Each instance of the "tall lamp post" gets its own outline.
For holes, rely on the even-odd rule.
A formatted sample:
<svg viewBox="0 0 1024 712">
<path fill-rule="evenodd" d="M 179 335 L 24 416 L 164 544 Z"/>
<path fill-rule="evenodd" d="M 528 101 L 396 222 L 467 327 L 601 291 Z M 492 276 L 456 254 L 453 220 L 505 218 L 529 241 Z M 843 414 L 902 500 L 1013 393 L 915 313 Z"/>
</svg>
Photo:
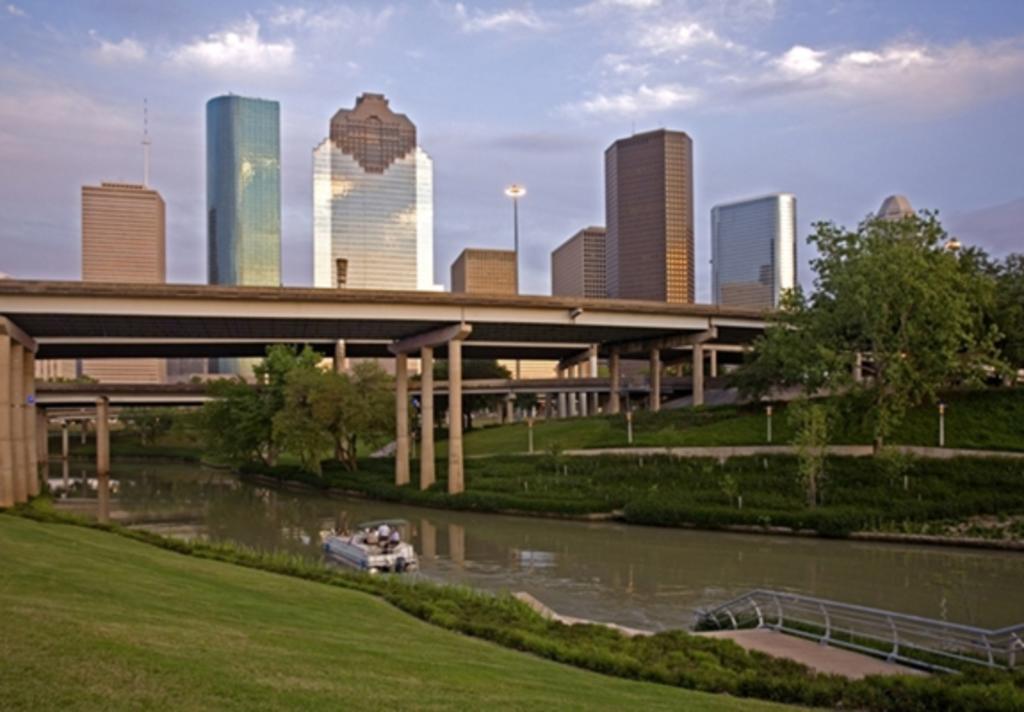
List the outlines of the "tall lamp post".
<svg viewBox="0 0 1024 712">
<path fill-rule="evenodd" d="M 526 188 L 517 184 L 511 184 L 505 190 L 505 194 L 513 200 L 513 221 L 514 243 L 514 250 L 516 266 L 516 289 L 518 294 L 519 243 L 518 203 L 520 197 L 526 196 Z"/>
<path fill-rule="evenodd" d="M 519 233 L 518 210 L 518 202 L 519 198 L 525 196 L 527 189 L 523 186 L 514 183 L 505 188 L 505 194 L 512 199 L 513 205 L 514 259 L 515 257 L 515 282 L 516 294 L 518 294 L 519 288 L 519 277 L 518 273 L 519 263 Z M 518 381 L 521 376 L 520 360 L 518 358 L 515 363 L 515 376 Z"/>
</svg>

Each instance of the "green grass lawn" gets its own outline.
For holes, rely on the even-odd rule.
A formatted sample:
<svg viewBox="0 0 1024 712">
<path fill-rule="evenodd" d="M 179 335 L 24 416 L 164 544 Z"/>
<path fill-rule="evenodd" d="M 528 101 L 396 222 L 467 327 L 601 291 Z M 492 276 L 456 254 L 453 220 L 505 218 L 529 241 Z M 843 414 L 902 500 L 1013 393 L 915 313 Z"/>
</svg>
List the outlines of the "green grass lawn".
<svg viewBox="0 0 1024 712">
<path fill-rule="evenodd" d="M 621 709 L 756 710 L 785 709 L 771 704 L 606 677 L 521 654 L 426 624 L 371 596 L 326 585 L 180 555 L 99 531 L 0 516 L 0 705 L 5 709 L 346 709 Z"/>
<path fill-rule="evenodd" d="M 634 414 L 634 446 L 724 446 L 766 444 L 766 415 L 762 404 L 698 408 L 685 408 L 652 413 L 640 410 Z M 955 448 L 1024 450 L 1024 388 L 955 392 L 946 395 L 946 446 Z M 556 445 L 564 449 L 584 449 L 627 446 L 626 419 L 621 415 L 537 421 L 534 428 L 535 450 L 545 451 Z M 467 455 L 489 455 L 527 452 L 527 427 L 524 423 L 475 429 L 464 435 L 464 450 Z M 890 440 L 892 444 L 937 446 L 938 420 L 936 405 L 930 404 L 912 410 Z M 837 444 L 870 444 L 872 435 L 856 416 L 834 431 L 832 441 Z M 786 416 L 785 405 L 776 405 L 773 420 L 773 443 L 780 444 L 791 442 L 794 434 Z M 438 456 L 446 452 L 445 443 L 438 443 Z"/>
</svg>

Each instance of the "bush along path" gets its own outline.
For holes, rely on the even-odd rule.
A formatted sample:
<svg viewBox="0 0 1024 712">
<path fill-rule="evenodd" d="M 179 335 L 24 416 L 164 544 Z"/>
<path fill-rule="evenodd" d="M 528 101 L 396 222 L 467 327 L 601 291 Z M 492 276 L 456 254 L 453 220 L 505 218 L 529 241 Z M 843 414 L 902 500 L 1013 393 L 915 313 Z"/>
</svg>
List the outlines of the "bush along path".
<svg viewBox="0 0 1024 712">
<path fill-rule="evenodd" d="M 391 459 L 364 460 L 355 473 L 325 462 L 322 476 L 306 473 L 296 466 L 243 466 L 243 473 L 391 501 L 438 508 L 573 517 L 610 513 L 630 523 L 661 526 L 713 528 L 743 527 L 775 533 L 786 531 L 841 537 L 864 533 L 888 536 L 934 537 L 935 541 L 987 543 L 1000 546 L 1024 545 L 1024 460 L 980 457 L 930 461 L 891 453 L 875 458 L 826 457 L 816 489 L 815 504 L 810 506 L 796 456 L 737 457 L 725 460 L 639 456 L 568 457 L 559 455 L 499 457 L 466 461 L 466 493 L 447 495 L 443 461 L 438 463 L 438 483 L 423 492 L 414 485 L 394 486 Z"/>
<path fill-rule="evenodd" d="M 355 590 L 377 596 L 413 616 L 442 627 L 545 658 L 604 674 L 698 690 L 808 706 L 878 711 L 921 712 L 992 710 L 996 712 L 1024 709 L 1024 671 L 970 670 L 960 674 L 925 677 L 872 677 L 854 681 L 842 677 L 815 673 L 800 664 L 745 650 L 731 642 L 692 635 L 679 631 L 630 638 L 600 625 L 569 625 L 545 619 L 511 596 L 493 596 L 461 588 L 334 570 L 284 554 L 263 554 L 235 546 L 170 539 L 152 533 L 90 522 L 56 512 L 46 499 L 38 499 L 13 513 L 41 522 L 92 527 L 176 552 Z"/>
</svg>

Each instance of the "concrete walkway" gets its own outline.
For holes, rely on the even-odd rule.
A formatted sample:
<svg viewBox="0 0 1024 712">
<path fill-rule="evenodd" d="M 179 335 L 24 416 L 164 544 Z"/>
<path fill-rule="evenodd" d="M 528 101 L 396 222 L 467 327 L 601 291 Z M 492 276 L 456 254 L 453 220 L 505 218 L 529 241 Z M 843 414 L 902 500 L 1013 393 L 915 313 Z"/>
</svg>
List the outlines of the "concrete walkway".
<svg viewBox="0 0 1024 712">
<path fill-rule="evenodd" d="M 734 457 L 745 457 L 765 455 L 796 454 L 796 448 L 791 445 L 766 445 L 739 446 L 681 447 L 668 446 L 658 447 L 627 447 L 584 449 L 566 449 L 563 454 L 573 456 L 623 455 L 628 456 L 668 456 L 684 458 L 712 458 L 724 460 Z M 1024 452 L 914 446 L 892 446 L 900 452 L 924 458 L 937 459 L 951 459 L 959 457 L 984 457 L 1018 459 L 1024 459 Z M 867 457 L 875 454 L 871 445 L 831 445 L 826 448 L 829 455 L 856 457 Z"/>
<path fill-rule="evenodd" d="M 757 651 L 776 657 L 786 658 L 801 663 L 818 672 L 841 675 L 854 680 L 871 675 L 912 675 L 923 676 L 929 674 L 923 671 L 838 647 L 826 646 L 814 641 L 768 629 L 752 629 L 717 631 L 697 633 L 702 636 L 732 640 L 746 650 Z"/>
<path fill-rule="evenodd" d="M 801 663 L 818 672 L 841 675 L 850 679 L 859 679 L 869 675 L 912 675 L 925 676 L 926 672 L 841 648 L 822 645 L 814 641 L 763 628 L 692 633 L 696 635 L 731 640 L 746 650 L 758 651 L 776 657 L 785 658 Z M 654 635 L 653 632 L 619 625 L 572 617 L 559 614 L 528 593 L 519 591 L 513 596 L 527 605 L 543 617 L 569 625 L 585 624 L 600 625 L 616 630 L 629 637 Z"/>
</svg>

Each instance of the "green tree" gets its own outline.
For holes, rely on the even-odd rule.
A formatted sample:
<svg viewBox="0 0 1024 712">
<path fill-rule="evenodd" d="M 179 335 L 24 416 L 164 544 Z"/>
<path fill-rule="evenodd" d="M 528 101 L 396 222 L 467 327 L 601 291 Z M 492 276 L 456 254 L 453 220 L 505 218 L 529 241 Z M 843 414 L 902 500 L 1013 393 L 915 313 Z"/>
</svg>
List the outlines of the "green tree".
<svg viewBox="0 0 1024 712">
<path fill-rule="evenodd" d="M 143 445 L 153 444 L 162 435 L 170 431 L 174 423 L 173 413 L 167 409 L 137 409 L 129 411 L 121 416 L 121 420 L 132 431 L 137 432 Z"/>
<path fill-rule="evenodd" d="M 213 399 L 203 406 L 200 419 L 205 442 L 208 449 L 229 460 L 260 461 L 272 466 L 276 461 L 281 448 L 281 430 L 275 433 L 274 416 L 285 408 L 285 392 L 288 374 L 293 370 L 315 368 L 321 357 L 307 346 L 300 352 L 294 346 L 275 345 L 268 348 L 266 357 L 254 368 L 255 384 L 249 384 L 240 378 L 219 380 L 211 383 L 208 390 Z"/>
<path fill-rule="evenodd" d="M 338 374 L 331 372 L 323 372 L 319 388 L 313 395 L 311 402 L 313 416 L 327 434 L 334 449 L 336 459 L 351 471 L 358 469 L 358 444 L 361 439 L 372 450 L 392 440 L 395 430 L 394 407 L 394 379 L 374 361 L 358 362 L 349 373 Z"/>
<path fill-rule="evenodd" d="M 829 411 L 825 405 L 808 401 L 799 401 L 791 404 L 787 410 L 795 432 L 793 443 L 796 448 L 798 460 L 798 471 L 806 493 L 807 505 L 812 508 L 816 507 L 819 501 L 820 486 L 823 477 L 829 439 Z"/>
<path fill-rule="evenodd" d="M 869 218 L 852 232 L 828 222 L 817 223 L 808 241 L 816 248 L 814 291 L 806 298 L 799 290 L 788 296 L 736 380 L 747 395 L 764 395 L 774 386 L 799 386 L 809 395 L 825 388 L 835 391 L 854 390 L 868 405 L 865 411 L 878 448 L 911 406 L 934 399 L 939 388 L 980 378 L 986 366 L 999 366 L 996 345 L 999 331 L 985 320 L 985 277 L 964 265 L 955 253 L 945 248 L 949 238 L 934 213 L 923 212 L 896 222 Z M 856 384 L 850 373 L 859 354 L 864 356 L 868 378 Z"/>
<path fill-rule="evenodd" d="M 275 440 L 282 448 L 298 457 L 304 470 L 318 475 L 322 474 L 321 464 L 322 456 L 332 445 L 331 435 L 324 423 L 317 415 L 315 404 L 325 387 L 326 373 L 314 365 L 300 364 L 285 375 L 284 407 L 273 416 L 273 432 Z"/>
</svg>

